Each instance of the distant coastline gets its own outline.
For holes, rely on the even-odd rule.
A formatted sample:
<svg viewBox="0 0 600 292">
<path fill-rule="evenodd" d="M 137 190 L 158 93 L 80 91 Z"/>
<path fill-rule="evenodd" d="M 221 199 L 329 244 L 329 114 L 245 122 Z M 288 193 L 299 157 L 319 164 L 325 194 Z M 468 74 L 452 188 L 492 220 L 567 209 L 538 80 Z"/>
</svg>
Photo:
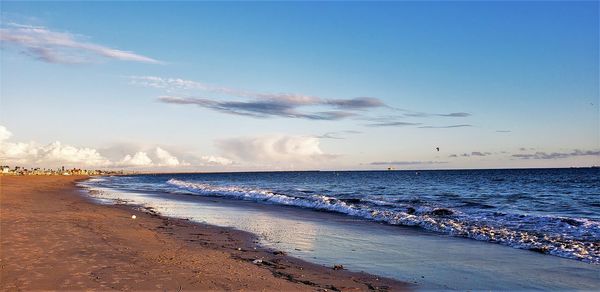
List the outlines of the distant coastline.
<svg viewBox="0 0 600 292">
<path fill-rule="evenodd" d="M 389 169 L 373 169 L 363 170 L 359 169 L 337 170 L 256 170 L 222 171 L 185 171 L 141 170 L 124 170 L 71 168 L 48 168 L 30 167 L 30 168 L 14 166 L 0 166 L 0 176 L 17 176 L 38 175 L 42 176 L 57 175 L 87 175 L 91 176 L 112 175 L 132 175 L 191 174 L 228 173 L 273 173 L 304 172 L 379 172 L 384 171 L 407 172 L 436 171 L 482 171 L 505 170 L 533 170 L 556 169 L 600 169 L 600 166 L 593 165 L 591 166 L 567 167 L 524 167 L 516 168 L 512 167 L 504 168 L 460 168 L 438 169 L 399 169 L 393 168 Z"/>
</svg>

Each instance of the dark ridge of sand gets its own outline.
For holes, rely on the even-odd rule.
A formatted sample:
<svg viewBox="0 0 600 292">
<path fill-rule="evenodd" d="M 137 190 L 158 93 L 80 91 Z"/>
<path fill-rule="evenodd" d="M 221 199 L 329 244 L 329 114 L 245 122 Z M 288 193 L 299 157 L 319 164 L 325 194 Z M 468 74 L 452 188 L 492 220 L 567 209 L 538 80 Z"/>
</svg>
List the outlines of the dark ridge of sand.
<svg viewBox="0 0 600 292">
<path fill-rule="evenodd" d="M 372 275 L 316 265 L 273 251 L 257 248 L 253 235 L 240 231 L 158 216 L 150 210 L 133 209 L 129 206 L 97 205 L 81 195 L 74 182 L 87 178 L 74 176 L 28 176 L 22 177 L 0 176 L 0 290 L 200 290 L 289 291 L 312 290 L 325 291 L 406 290 L 410 288 L 408 284 Z M 262 259 L 261 263 L 252 263 L 256 259 Z"/>
</svg>

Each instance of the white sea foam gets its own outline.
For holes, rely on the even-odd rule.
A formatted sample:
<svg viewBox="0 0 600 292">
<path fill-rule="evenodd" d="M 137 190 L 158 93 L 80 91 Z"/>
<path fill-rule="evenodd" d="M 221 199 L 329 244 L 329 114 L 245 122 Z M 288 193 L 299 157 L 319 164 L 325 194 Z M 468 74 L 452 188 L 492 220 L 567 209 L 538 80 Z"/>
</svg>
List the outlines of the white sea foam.
<svg viewBox="0 0 600 292">
<path fill-rule="evenodd" d="M 186 182 L 175 179 L 171 179 L 166 183 L 189 190 L 197 194 L 219 196 L 242 199 L 246 200 L 259 201 L 277 204 L 302 207 L 343 213 L 347 214 L 361 216 L 365 211 L 354 207 L 334 198 L 322 195 L 314 195 L 304 198 L 290 196 L 273 192 L 268 190 L 248 188 L 235 186 L 218 186 L 200 183 Z"/>
<path fill-rule="evenodd" d="M 498 243 L 518 248 L 528 249 L 563 257 L 576 259 L 592 263 L 600 264 L 600 223 L 591 220 L 540 216 L 528 216 L 517 214 L 496 214 L 489 212 L 476 211 L 465 213 L 455 209 L 427 206 L 410 207 L 381 200 L 365 199 L 356 203 L 348 203 L 343 200 L 319 194 L 307 195 L 300 197 L 282 194 L 265 189 L 236 186 L 225 186 L 171 179 L 166 183 L 198 195 L 217 196 L 275 204 L 285 205 L 336 212 L 395 225 L 416 226 L 430 230 L 473 239 Z"/>
</svg>

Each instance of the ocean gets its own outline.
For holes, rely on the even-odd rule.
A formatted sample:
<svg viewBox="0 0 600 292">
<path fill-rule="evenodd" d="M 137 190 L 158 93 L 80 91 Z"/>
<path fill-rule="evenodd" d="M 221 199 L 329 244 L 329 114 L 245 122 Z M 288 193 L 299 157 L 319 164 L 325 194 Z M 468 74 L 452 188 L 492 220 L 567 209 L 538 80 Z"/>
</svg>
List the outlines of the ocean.
<svg viewBox="0 0 600 292">
<path fill-rule="evenodd" d="M 251 214 L 240 211 L 247 206 L 259 206 L 261 210 L 277 209 L 284 213 L 303 214 L 295 222 L 306 220 L 316 211 L 338 214 L 346 219 L 318 219 L 336 221 L 338 225 L 362 225 L 374 222 L 396 228 L 386 228 L 387 242 L 397 229 L 398 236 L 406 232 L 406 228 L 427 233 L 509 247 L 585 263 L 597 271 L 600 260 L 600 169 L 575 169 L 442 170 L 412 171 L 337 171 L 157 174 L 99 177 L 86 181 L 82 185 L 92 190 L 93 196 L 106 202 L 114 201 L 152 206 L 168 216 L 185 217 L 202 222 L 233 227 L 253 232 L 263 237 L 267 243 L 288 243 L 287 249 L 292 250 L 304 240 L 308 233 L 294 233 L 291 239 L 279 234 L 296 232 L 271 226 L 274 221 L 259 216 L 269 211 L 257 211 Z M 303 258 L 317 258 L 315 249 L 307 248 Z M 364 248 L 374 241 L 362 240 L 359 248 Z M 352 236 L 357 243 L 361 238 L 360 230 Z M 220 207 L 234 204 L 237 211 Z M 194 198 L 210 198 L 218 201 L 194 200 Z M 193 209 L 194 205 L 204 205 L 204 209 Z M 377 237 L 372 228 L 368 236 Z M 389 249 L 399 249 L 390 242 Z M 337 260 L 332 255 L 330 261 Z M 369 247 L 375 250 L 382 247 Z M 335 239 L 343 241 L 344 237 Z"/>
</svg>

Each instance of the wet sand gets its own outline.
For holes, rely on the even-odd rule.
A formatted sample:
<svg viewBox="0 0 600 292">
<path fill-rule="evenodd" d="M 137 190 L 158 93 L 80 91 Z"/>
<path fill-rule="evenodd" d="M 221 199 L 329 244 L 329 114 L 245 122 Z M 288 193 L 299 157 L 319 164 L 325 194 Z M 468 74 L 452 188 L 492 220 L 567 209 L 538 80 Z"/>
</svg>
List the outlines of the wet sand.
<svg viewBox="0 0 600 292">
<path fill-rule="evenodd" d="M 414 227 L 383 224 L 347 215 L 290 206 L 258 203 L 253 201 L 180 193 L 143 191 L 139 192 L 91 187 L 89 194 L 95 199 L 110 204 L 117 202 L 126 202 L 133 205 L 140 204 L 172 218 L 183 218 L 206 224 L 231 228 L 257 234 L 262 246 L 285 251 L 290 255 L 310 262 L 327 266 L 341 264 L 353 271 L 360 271 L 388 277 L 401 281 L 416 284 L 419 290 L 507 290 L 511 291 L 536 290 L 597 290 L 600 285 L 600 274 L 597 265 L 498 244 L 451 236 Z"/>
<path fill-rule="evenodd" d="M 302 291 L 329 290 L 356 291 L 361 290 L 406 290 L 412 286 L 400 282 L 367 274 L 334 269 L 305 262 L 274 251 L 256 248 L 256 240 L 251 234 L 226 228 L 191 223 L 185 220 L 160 217 L 148 210 L 134 210 L 128 206 L 108 206 L 95 204 L 80 194 L 74 183 L 86 177 L 46 176 L 13 177 L 0 175 L 0 290 L 108 290 L 243 290 L 247 291 L 268 290 Z M 261 263 L 252 263 L 257 259 L 262 259 Z"/>
</svg>

